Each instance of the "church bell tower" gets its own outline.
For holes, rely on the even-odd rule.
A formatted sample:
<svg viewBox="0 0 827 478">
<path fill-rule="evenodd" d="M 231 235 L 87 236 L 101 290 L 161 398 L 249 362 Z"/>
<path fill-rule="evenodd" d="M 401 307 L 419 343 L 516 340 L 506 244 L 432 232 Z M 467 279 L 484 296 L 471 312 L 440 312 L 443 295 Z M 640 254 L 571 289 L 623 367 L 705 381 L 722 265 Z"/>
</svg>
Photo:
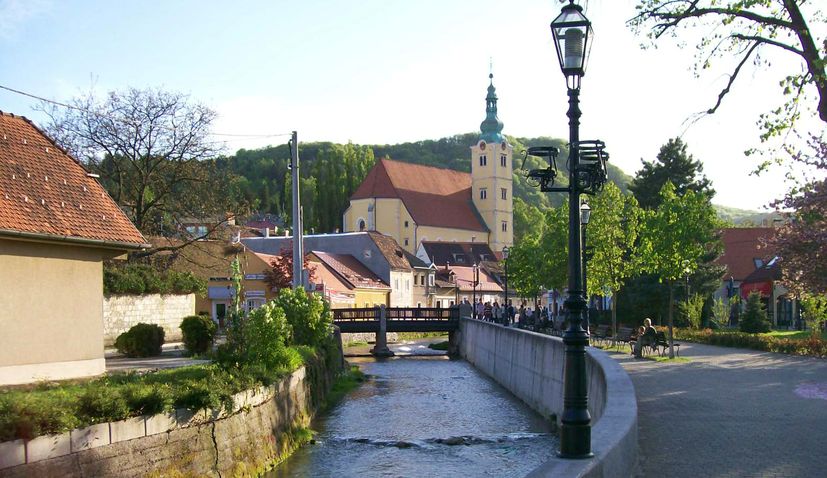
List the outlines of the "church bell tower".
<svg viewBox="0 0 827 478">
<path fill-rule="evenodd" d="M 472 163 L 471 167 L 473 203 L 490 230 L 489 245 L 494 252 L 500 252 L 504 246 L 513 246 L 513 198 L 512 162 L 513 148 L 502 134 L 503 124 L 497 116 L 497 96 L 493 81 L 493 74 L 489 74 L 490 83 L 487 91 L 486 102 L 486 117 L 480 127 L 481 133 L 478 142 L 471 146 Z"/>
</svg>

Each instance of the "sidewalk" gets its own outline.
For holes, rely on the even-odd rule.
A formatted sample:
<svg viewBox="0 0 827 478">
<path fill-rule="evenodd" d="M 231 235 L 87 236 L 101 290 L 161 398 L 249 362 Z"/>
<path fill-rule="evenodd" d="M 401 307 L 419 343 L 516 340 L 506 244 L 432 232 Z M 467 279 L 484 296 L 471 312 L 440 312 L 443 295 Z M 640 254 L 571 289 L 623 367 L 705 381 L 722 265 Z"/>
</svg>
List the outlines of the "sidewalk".
<svg viewBox="0 0 827 478">
<path fill-rule="evenodd" d="M 638 404 L 640 460 L 638 477 L 806 477 L 827 476 L 824 435 L 827 428 L 827 360 L 682 342 L 680 355 L 689 359 L 689 363 L 660 363 L 649 360 L 632 358 L 628 353 L 610 353 L 628 372 L 635 386 Z"/>
<path fill-rule="evenodd" d="M 129 358 L 119 354 L 115 348 L 105 348 L 106 372 L 112 372 L 133 370 L 138 371 L 144 371 L 182 367 L 191 365 L 204 364 L 210 363 L 210 360 L 193 359 L 189 357 L 185 356 L 185 351 L 183 343 L 179 342 L 173 343 L 165 343 L 162 347 L 162 354 L 159 356 L 140 358 Z"/>
</svg>

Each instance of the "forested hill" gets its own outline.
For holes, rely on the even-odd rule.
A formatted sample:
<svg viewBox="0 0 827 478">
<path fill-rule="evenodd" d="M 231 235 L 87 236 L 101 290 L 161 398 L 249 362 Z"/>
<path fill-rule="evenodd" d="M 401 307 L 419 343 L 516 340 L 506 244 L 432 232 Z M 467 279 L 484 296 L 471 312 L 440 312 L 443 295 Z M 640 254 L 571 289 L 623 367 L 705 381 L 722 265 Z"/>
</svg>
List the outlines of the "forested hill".
<svg viewBox="0 0 827 478">
<path fill-rule="evenodd" d="M 323 142 L 300 144 L 302 199 L 306 228 L 315 232 L 332 232 L 341 226 L 342 214 L 348 206 L 350 197 L 378 158 L 386 157 L 397 160 L 470 172 L 470 146 L 478 141 L 479 133 L 469 133 L 439 139 L 390 145 L 360 145 Z M 289 219 L 291 208 L 290 172 L 287 168 L 290 153 L 286 144 L 253 150 L 239 150 L 235 155 L 217 159 L 218 166 L 236 176 L 231 185 L 231 192 L 245 198 L 255 211 L 272 213 Z M 543 193 L 526 182 L 525 170 L 544 167 L 540 158 L 530 157 L 523 163 L 523 151 L 531 146 L 554 145 L 561 149 L 561 156 L 556 162 L 564 185 L 567 178 L 566 162 L 567 150 L 564 140 L 548 138 L 521 138 L 508 136 L 508 140 L 514 146 L 514 160 L 515 228 L 519 230 L 528 225 L 520 224 L 521 211 L 529 207 L 544 208 L 562 203 L 564 195 Z M 609 177 L 625 192 L 631 177 L 610 163 Z"/>
</svg>

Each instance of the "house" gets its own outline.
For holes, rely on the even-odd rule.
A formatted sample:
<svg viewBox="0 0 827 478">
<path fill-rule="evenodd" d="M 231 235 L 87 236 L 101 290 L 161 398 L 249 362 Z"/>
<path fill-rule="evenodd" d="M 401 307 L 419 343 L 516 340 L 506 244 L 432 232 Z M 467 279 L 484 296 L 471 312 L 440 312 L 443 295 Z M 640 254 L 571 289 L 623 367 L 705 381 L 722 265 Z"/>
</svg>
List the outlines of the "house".
<svg viewBox="0 0 827 478">
<path fill-rule="evenodd" d="M 391 288 L 388 306 L 396 307 L 411 307 L 414 303 L 415 273 L 423 274 L 429 265 L 422 262 L 402 248 L 393 238 L 373 231 L 347 233 L 311 235 L 303 236 L 304 251 L 317 251 L 335 254 L 351 255 Z M 279 255 L 281 251 L 292 247 L 292 237 L 259 237 L 241 238 L 241 242 L 251 250 L 264 254 Z"/>
<path fill-rule="evenodd" d="M 23 383 L 39 380 L 55 380 L 98 375 L 105 371 L 103 340 L 103 261 L 122 256 L 127 252 L 147 247 L 146 240 L 92 175 L 26 118 L 0 112 L 0 271 L 0 295 L 3 305 L 0 315 L 0 385 Z"/>
<path fill-rule="evenodd" d="M 471 146 L 471 173 L 384 159 L 378 161 L 351 197 L 349 206 L 343 216 L 343 228 L 344 232 L 375 231 L 390 236 L 408 252 L 414 253 L 423 241 L 437 241 L 482 242 L 498 252 L 504 247 L 513 245 L 513 202 L 512 165 L 513 148 L 502 134 L 503 124 L 497 117 L 497 97 L 492 79 L 486 98 L 486 118 L 481 125 L 481 133 L 478 142 Z"/>
<path fill-rule="evenodd" d="M 779 263 L 780 259 L 766 245 L 776 234 L 775 229 L 770 227 L 753 227 L 749 228 L 727 228 L 720 231 L 725 252 L 716 260 L 717 264 L 723 265 L 727 268 L 720 287 L 715 297 L 727 299 L 739 296 L 743 303 L 752 291 L 760 292 L 773 326 L 793 326 L 800 317 L 800 309 L 796 300 L 788 295 L 788 291 L 783 285 Z"/>
<path fill-rule="evenodd" d="M 226 319 L 234 304 L 235 288 L 232 276 L 232 263 L 238 257 L 242 278 L 241 285 L 244 296 L 241 301 L 241 308 L 246 312 L 261 306 L 276 295 L 264 280 L 264 272 L 270 268 L 270 258 L 261 256 L 245 248 L 242 244 L 216 240 L 198 240 L 169 253 L 163 253 L 170 268 L 183 272 L 189 272 L 207 281 L 207 292 L 205 296 L 196 295 L 196 313 L 208 315 L 218 324 L 223 327 Z M 175 239 L 155 237 L 151 239 L 153 246 L 182 245 L 181 241 Z"/>
<path fill-rule="evenodd" d="M 391 287 L 350 254 L 341 254 L 313 251 L 307 255 L 309 268 L 313 271 L 311 285 L 315 290 L 323 294 L 329 301 L 332 308 L 372 307 L 384 304 L 388 305 L 390 301 Z"/>
</svg>

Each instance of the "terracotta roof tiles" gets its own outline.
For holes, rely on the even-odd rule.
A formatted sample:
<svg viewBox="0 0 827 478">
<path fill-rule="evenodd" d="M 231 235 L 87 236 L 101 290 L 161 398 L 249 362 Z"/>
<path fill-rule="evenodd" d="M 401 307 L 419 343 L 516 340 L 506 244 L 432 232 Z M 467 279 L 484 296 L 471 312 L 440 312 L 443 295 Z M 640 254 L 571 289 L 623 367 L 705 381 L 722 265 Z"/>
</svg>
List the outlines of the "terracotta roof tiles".
<svg viewBox="0 0 827 478">
<path fill-rule="evenodd" d="M 334 270 L 342 278 L 356 288 L 360 288 L 389 289 L 390 287 L 354 257 L 348 254 L 336 254 L 317 251 L 311 251 L 317 257 L 325 264 Z"/>
<path fill-rule="evenodd" d="M 145 239 L 98 182 L 87 174 L 86 170 L 29 121 L 25 118 L 6 113 L 0 112 L 0 231 L 5 230 L 6 234 L 25 233 L 62 238 L 97 241 L 123 248 L 138 248 L 146 243 Z"/>
<path fill-rule="evenodd" d="M 487 227 L 473 204 L 471 193 L 471 175 L 464 172 L 385 159 L 380 159 L 353 195 L 350 200 L 373 198 L 400 198 L 417 225 L 455 228 L 487 232 Z"/>
<path fill-rule="evenodd" d="M 764 243 L 775 236 L 775 229 L 769 228 L 752 227 L 754 228 L 723 228 L 721 238 L 724 245 L 724 252 L 715 262 L 728 268 L 723 279 L 731 277 L 738 282 L 747 278 L 756 268 L 755 259 L 760 259 L 764 262 L 773 257 L 773 253 L 764 247 Z"/>
</svg>

